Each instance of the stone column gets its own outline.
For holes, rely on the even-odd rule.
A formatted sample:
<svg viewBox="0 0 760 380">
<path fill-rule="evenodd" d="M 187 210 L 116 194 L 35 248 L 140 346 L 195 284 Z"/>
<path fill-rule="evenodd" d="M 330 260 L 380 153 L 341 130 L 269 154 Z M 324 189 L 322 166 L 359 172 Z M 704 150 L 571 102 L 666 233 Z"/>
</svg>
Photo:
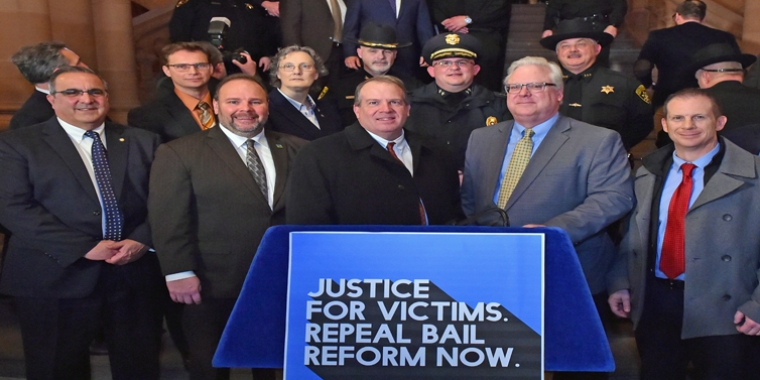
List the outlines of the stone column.
<svg viewBox="0 0 760 380">
<path fill-rule="evenodd" d="M 72 50 L 79 55 L 82 61 L 95 71 L 98 71 L 93 24 L 92 8 L 89 0 L 69 0 L 65 1 L 55 0 L 48 0 L 50 11 L 50 22 L 52 34 L 52 40 L 62 41 Z"/>
<path fill-rule="evenodd" d="M 32 85 L 27 82 L 10 61 L 10 57 L 23 46 L 34 44 L 42 41 L 51 39 L 51 30 L 49 14 L 48 0 L 28 0 L 20 1 L 0 0 L 0 52 L 0 72 L 4 73 L 0 78 L 0 105 L 0 131 L 6 128 L 12 116 L 22 105 L 33 91 Z"/>
<path fill-rule="evenodd" d="M 98 72 L 108 81 L 111 109 L 110 117 L 117 122 L 126 123 L 126 115 L 129 110 L 139 105 L 138 97 L 132 24 L 131 5 L 129 0 L 90 0 L 92 7 L 96 57 Z"/>
<path fill-rule="evenodd" d="M 760 23 L 755 22 L 760 16 L 760 2 L 753 0 L 747 0 L 745 3 L 743 32 L 741 45 L 744 52 L 752 54 L 760 54 Z"/>
</svg>

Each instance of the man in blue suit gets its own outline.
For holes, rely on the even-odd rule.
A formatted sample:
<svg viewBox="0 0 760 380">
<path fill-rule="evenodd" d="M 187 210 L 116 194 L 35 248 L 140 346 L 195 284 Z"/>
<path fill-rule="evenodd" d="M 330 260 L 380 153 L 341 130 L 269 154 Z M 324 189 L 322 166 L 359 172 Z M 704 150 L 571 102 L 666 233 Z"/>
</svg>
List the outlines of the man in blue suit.
<svg viewBox="0 0 760 380">
<path fill-rule="evenodd" d="M 345 61 L 346 66 L 352 69 L 359 69 L 361 65 L 357 52 L 357 42 L 360 31 L 365 23 L 370 22 L 388 25 L 395 27 L 398 40 L 403 43 L 413 43 L 410 47 L 399 49 L 395 65 L 399 72 L 409 76 L 417 76 L 425 79 L 424 73 L 419 69 L 420 65 L 421 48 L 427 40 L 433 37 L 434 33 L 431 19 L 425 0 L 355 0 L 348 3 L 345 20 L 343 34 Z"/>
</svg>

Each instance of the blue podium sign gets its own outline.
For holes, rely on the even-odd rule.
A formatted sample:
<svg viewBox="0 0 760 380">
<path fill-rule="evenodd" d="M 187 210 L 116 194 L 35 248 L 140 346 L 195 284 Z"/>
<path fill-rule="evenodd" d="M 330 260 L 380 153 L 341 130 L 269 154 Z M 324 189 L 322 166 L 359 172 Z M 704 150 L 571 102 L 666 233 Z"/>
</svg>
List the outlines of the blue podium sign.
<svg viewBox="0 0 760 380">
<path fill-rule="evenodd" d="M 443 233 L 291 232 L 288 276 L 285 369 L 285 380 L 334 379 L 482 379 L 486 378 L 542 379 L 544 370 L 544 233 Z"/>
</svg>

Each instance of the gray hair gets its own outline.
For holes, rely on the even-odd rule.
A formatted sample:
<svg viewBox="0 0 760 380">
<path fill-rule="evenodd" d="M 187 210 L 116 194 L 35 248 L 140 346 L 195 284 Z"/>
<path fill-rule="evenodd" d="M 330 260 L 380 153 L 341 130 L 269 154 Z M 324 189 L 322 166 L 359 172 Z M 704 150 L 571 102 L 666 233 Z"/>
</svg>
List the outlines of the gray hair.
<svg viewBox="0 0 760 380">
<path fill-rule="evenodd" d="M 273 57 L 268 71 L 270 72 L 270 83 L 273 87 L 278 88 L 281 86 L 281 82 L 276 73 L 279 68 L 280 63 L 284 57 L 291 53 L 298 52 L 303 52 L 308 54 L 311 58 L 320 77 L 326 77 L 329 73 L 321 57 L 317 54 L 315 50 L 307 46 L 291 45 L 278 50 L 277 54 Z"/>
<path fill-rule="evenodd" d="M 507 75 L 503 82 L 505 86 L 516 69 L 523 66 L 536 66 L 544 68 L 550 74 L 550 79 L 556 86 L 559 91 L 563 91 L 564 84 L 562 72 L 560 67 L 557 63 L 549 61 L 542 57 L 530 56 L 525 57 L 515 61 L 510 65 L 507 71 Z"/>
<path fill-rule="evenodd" d="M 56 79 L 63 74 L 70 73 L 85 73 L 94 75 L 100 79 L 104 86 L 104 90 L 108 90 L 108 85 L 106 81 L 99 75 L 92 70 L 88 68 L 76 66 L 70 66 L 66 65 L 61 67 L 52 74 L 48 82 L 50 94 L 54 94 L 56 92 L 55 83 Z"/>
<path fill-rule="evenodd" d="M 409 104 L 407 95 L 407 91 L 403 81 L 398 78 L 394 76 L 388 75 L 383 75 L 375 77 L 369 78 L 357 85 L 355 92 L 354 103 L 355 106 L 360 106 L 361 102 L 361 97 L 360 95 L 361 91 L 366 84 L 374 82 L 390 84 L 395 85 L 401 89 L 403 94 L 403 99 L 405 104 Z"/>
<path fill-rule="evenodd" d="M 50 41 L 23 47 L 10 58 L 12 62 L 30 83 L 37 84 L 48 82 L 55 69 L 68 64 L 67 59 L 61 54 L 61 50 L 66 48 L 66 45 L 61 42 L 53 41 Z"/>
</svg>

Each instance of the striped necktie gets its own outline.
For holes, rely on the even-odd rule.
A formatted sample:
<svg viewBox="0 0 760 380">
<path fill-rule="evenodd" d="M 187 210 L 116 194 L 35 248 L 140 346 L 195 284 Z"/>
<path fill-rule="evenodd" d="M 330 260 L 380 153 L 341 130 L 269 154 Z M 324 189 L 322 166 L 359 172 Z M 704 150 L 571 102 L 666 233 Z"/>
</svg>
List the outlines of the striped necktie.
<svg viewBox="0 0 760 380">
<path fill-rule="evenodd" d="M 202 129 L 204 130 L 214 127 L 215 122 L 211 108 L 209 104 L 203 101 L 201 101 L 196 107 L 199 111 L 199 117 L 202 125 Z"/>
<path fill-rule="evenodd" d="M 255 143 L 254 139 L 248 139 L 246 143 L 247 153 L 246 164 L 254 179 L 264 196 L 264 197 L 268 199 L 267 181 L 264 167 L 262 162 L 254 147 Z"/>
</svg>

